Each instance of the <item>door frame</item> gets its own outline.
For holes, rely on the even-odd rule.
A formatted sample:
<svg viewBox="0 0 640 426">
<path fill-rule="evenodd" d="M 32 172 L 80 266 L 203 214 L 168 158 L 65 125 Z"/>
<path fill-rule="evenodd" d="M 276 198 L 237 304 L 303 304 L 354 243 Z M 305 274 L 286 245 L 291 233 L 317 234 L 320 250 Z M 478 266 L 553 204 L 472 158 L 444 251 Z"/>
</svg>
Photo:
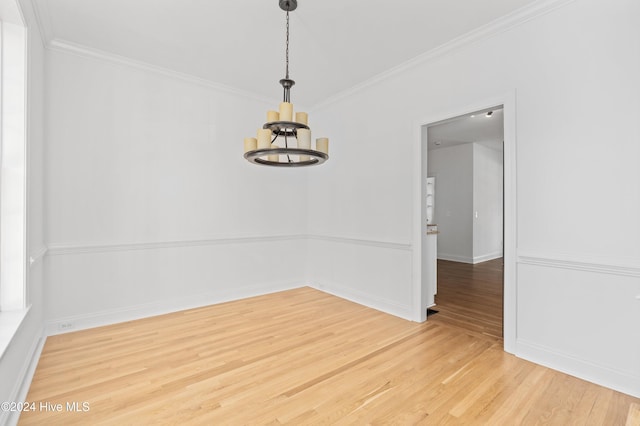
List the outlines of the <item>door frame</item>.
<svg viewBox="0 0 640 426">
<path fill-rule="evenodd" d="M 413 236 L 412 240 L 413 252 L 412 266 L 413 284 L 413 320 L 419 322 L 426 322 L 426 310 L 421 307 L 423 282 L 422 271 L 423 241 L 422 234 L 427 231 L 423 199 L 424 190 L 423 173 L 426 177 L 427 159 L 427 148 L 422 141 L 422 128 L 447 119 L 464 115 L 488 108 L 499 106 L 503 106 L 504 128 L 504 271 L 503 283 L 504 287 L 503 316 L 504 350 L 514 354 L 517 334 L 517 293 L 516 270 L 517 229 L 516 202 L 516 92 L 514 90 L 489 98 L 469 101 L 446 110 L 435 111 L 432 115 L 414 121 L 413 168 Z"/>
</svg>

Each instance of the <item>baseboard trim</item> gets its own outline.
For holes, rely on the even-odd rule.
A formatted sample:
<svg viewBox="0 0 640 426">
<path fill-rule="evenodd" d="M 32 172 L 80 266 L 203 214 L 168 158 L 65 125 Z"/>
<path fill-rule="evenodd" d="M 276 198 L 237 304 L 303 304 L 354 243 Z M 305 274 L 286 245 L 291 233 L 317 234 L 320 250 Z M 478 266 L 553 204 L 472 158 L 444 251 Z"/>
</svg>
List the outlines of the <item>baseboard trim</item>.
<svg viewBox="0 0 640 426">
<path fill-rule="evenodd" d="M 444 253 L 437 253 L 437 259 L 442 260 L 457 262 L 472 264 L 476 264 L 500 258 L 504 256 L 502 252 L 498 252 L 494 253 L 488 254 L 482 256 L 470 257 L 456 255 Z"/>
<path fill-rule="evenodd" d="M 562 353 L 556 351 L 550 348 L 521 339 L 517 339 L 516 344 L 516 356 L 535 363 L 573 376 L 635 397 L 640 399 L 640 377 L 631 375 L 629 373 L 594 364 L 590 362 Z"/>
<path fill-rule="evenodd" d="M 43 334 L 43 328 L 36 334 L 31 346 L 20 369 L 19 380 L 16 384 L 11 394 L 9 401 L 14 401 L 16 402 L 25 401 L 43 349 L 46 339 Z M 8 411 L 0 410 L 0 425 L 14 426 L 18 424 L 20 413 L 19 411 Z"/>
<path fill-rule="evenodd" d="M 480 256 L 475 256 L 473 259 L 473 264 L 476 264 L 492 260 L 498 259 L 503 257 L 503 252 L 495 252 L 493 253 L 492 253 Z"/>
<path fill-rule="evenodd" d="M 317 281 L 308 285 L 308 286 L 315 289 L 355 303 L 407 320 L 413 321 L 412 308 L 410 305 L 405 305 L 389 300 L 383 298 L 373 297 L 370 294 L 349 288 L 336 283 L 330 283 L 325 281 L 319 282 Z"/>
<path fill-rule="evenodd" d="M 437 255 L 437 259 L 439 260 L 443 260 L 457 262 L 472 264 L 474 263 L 474 259 L 471 257 L 462 256 L 438 252 Z"/>
<path fill-rule="evenodd" d="M 211 293 L 203 293 L 187 296 L 178 300 L 164 301 L 158 301 L 145 304 L 114 309 L 83 315 L 72 316 L 50 320 L 45 323 L 45 335 L 49 336 L 109 325 L 166 314 L 257 296 L 303 287 L 305 283 L 297 282 L 288 282 L 264 284 L 245 287 L 231 291 L 226 291 Z"/>
</svg>

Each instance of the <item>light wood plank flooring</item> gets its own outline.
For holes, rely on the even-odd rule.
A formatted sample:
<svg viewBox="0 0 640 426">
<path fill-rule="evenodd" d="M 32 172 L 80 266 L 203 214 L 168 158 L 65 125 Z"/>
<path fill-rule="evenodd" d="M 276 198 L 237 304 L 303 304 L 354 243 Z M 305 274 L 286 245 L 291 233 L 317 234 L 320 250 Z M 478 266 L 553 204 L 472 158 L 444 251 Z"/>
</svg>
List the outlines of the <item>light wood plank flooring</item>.
<svg viewBox="0 0 640 426">
<path fill-rule="evenodd" d="M 441 260 L 438 260 L 438 290 L 435 300 L 438 313 L 430 317 L 429 321 L 441 322 L 496 337 L 503 337 L 503 258 L 497 259 L 477 264 L 471 264 Z"/>
<path fill-rule="evenodd" d="M 438 424 L 467 425 L 566 424 L 622 425 L 637 412 L 640 400 L 516 358 L 503 352 L 501 339 L 436 322 L 412 323 L 309 288 L 304 288 L 83 331 L 48 337 L 27 400 L 48 403 L 87 402 L 88 412 L 25 411 L 20 420 L 21 425 L 115 425 L 186 424 L 192 425 L 299 424 Z"/>
</svg>

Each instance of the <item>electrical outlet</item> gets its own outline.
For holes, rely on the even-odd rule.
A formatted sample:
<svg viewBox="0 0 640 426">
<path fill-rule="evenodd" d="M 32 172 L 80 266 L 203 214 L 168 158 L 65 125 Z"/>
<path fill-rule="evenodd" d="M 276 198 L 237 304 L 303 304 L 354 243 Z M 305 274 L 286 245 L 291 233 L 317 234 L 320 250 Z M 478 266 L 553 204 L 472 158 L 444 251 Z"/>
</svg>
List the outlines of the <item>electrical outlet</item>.
<svg viewBox="0 0 640 426">
<path fill-rule="evenodd" d="M 63 323 L 59 323 L 58 328 L 60 330 L 69 330 L 73 328 L 74 326 L 73 322 L 61 322 Z"/>
</svg>

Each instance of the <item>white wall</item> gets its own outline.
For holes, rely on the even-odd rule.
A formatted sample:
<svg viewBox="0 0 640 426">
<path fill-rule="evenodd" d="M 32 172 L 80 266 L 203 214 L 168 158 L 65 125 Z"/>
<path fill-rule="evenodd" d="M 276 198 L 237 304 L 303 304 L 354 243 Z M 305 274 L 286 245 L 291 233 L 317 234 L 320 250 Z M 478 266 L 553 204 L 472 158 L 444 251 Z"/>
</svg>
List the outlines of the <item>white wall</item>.
<svg viewBox="0 0 640 426">
<path fill-rule="evenodd" d="M 49 247 L 47 304 L 48 334 L 293 287 L 305 285 L 306 171 L 278 170 L 252 165 L 242 158 L 244 137 L 254 135 L 273 105 L 226 90 L 123 63 L 74 54 L 59 49 L 47 51 L 47 75 L 46 236 Z"/>
<path fill-rule="evenodd" d="M 502 152 L 477 143 L 469 143 L 430 150 L 427 157 L 429 176 L 436 176 L 435 221 L 439 230 L 437 251 L 439 259 L 470 263 L 477 263 L 501 257 L 503 252 L 503 167 Z"/>
<path fill-rule="evenodd" d="M 435 176 L 436 180 L 435 213 L 434 220 L 438 227 L 438 246 L 437 250 L 438 258 L 442 259 L 469 263 L 473 263 L 474 249 L 474 231 L 475 223 L 472 212 L 474 208 L 474 144 L 462 144 L 449 147 L 435 149 L 428 152 L 427 168 L 429 176 Z"/>
<path fill-rule="evenodd" d="M 55 51 L 47 52 L 45 181 L 46 239 L 52 248 L 46 260 L 48 332 L 58 332 L 60 326 L 80 327 L 299 285 L 307 276 L 312 285 L 407 318 L 412 318 L 412 240 L 413 183 L 412 158 L 416 121 L 515 89 L 517 93 L 517 223 L 518 245 L 517 354 L 578 376 L 640 396 L 640 311 L 636 297 L 640 292 L 640 192 L 632 189 L 640 179 L 637 117 L 640 113 L 640 57 L 629 52 L 640 52 L 640 4 L 632 0 L 576 0 L 515 27 L 406 69 L 317 108 L 313 116 L 314 127 L 330 129 L 332 159 L 321 167 L 303 171 L 277 171 L 251 166 L 241 158 L 242 137 L 249 134 L 273 105 L 144 70 Z M 29 274 L 29 293 L 35 309 L 0 363 L 1 391 L 10 401 L 39 333 L 42 315 L 42 262 L 36 262 Z M 41 111 L 42 47 L 34 46 L 31 54 L 33 87 L 30 161 L 41 162 L 42 134 L 37 118 Z M 30 253 L 41 253 L 42 225 L 40 170 L 30 173 Z M 607 206 L 606 232 L 592 232 L 602 221 L 602 208 L 594 208 L 594 193 L 600 206 Z"/>
<path fill-rule="evenodd" d="M 0 359 L 0 401 L 20 401 L 25 399 L 42 341 L 44 311 L 43 280 L 43 258 L 45 247 L 43 240 L 43 115 L 44 71 L 44 51 L 30 1 L 19 1 L 27 27 L 28 76 L 27 143 L 27 253 L 34 261 L 26 269 L 26 301 L 30 308 L 19 329 Z M 11 424 L 17 421 L 16 413 L 0 412 L 0 424 Z"/>
<path fill-rule="evenodd" d="M 481 144 L 473 143 L 473 150 L 473 247 L 473 263 L 485 261 L 502 257 L 503 253 L 503 151 L 489 148 Z"/>
<path fill-rule="evenodd" d="M 374 118 L 389 115 L 388 100 L 364 92 L 358 96 L 351 97 L 314 112 L 314 126 L 326 129 L 331 141 L 330 153 L 331 159 L 320 167 L 310 170 L 308 194 L 309 216 L 309 272 L 312 285 L 332 293 L 405 318 L 412 318 L 410 279 L 412 259 L 410 225 L 412 217 L 410 210 L 406 208 L 411 194 L 411 166 L 402 163 L 410 157 L 411 146 L 402 140 L 404 132 L 412 129 L 400 129 L 400 135 L 396 125 L 383 126 Z"/>
<path fill-rule="evenodd" d="M 388 240 L 399 245 L 397 252 L 402 257 L 401 246 L 413 243 L 412 224 L 413 198 L 412 145 L 416 139 L 416 122 L 516 90 L 517 214 L 517 318 L 516 354 L 640 397 L 640 297 L 640 200 L 638 159 L 640 155 L 640 127 L 636 124 L 640 109 L 640 51 L 640 3 L 634 0 L 575 0 L 484 39 L 408 67 L 370 85 L 364 85 L 315 109 L 315 123 L 331 130 L 333 159 L 317 174 L 309 175 L 309 231 L 317 235 L 344 236 L 358 240 L 358 244 L 344 241 L 320 245 L 311 240 L 316 263 L 331 265 L 333 283 L 339 283 L 342 292 L 354 294 L 366 287 L 369 299 L 389 300 L 401 306 L 413 307 L 411 274 L 407 261 L 387 264 L 370 272 L 370 266 L 389 248 L 382 245 Z M 333 252 L 339 246 L 355 254 L 348 258 L 337 258 Z M 606 314 L 594 310 L 601 297 L 607 297 Z M 314 285 L 323 285 L 325 277 L 312 274 Z M 363 271 L 355 277 L 344 272 L 347 268 Z M 600 342 L 606 342 L 606 348 L 592 349 Z M 597 315 L 598 327 L 592 327 Z"/>
</svg>

